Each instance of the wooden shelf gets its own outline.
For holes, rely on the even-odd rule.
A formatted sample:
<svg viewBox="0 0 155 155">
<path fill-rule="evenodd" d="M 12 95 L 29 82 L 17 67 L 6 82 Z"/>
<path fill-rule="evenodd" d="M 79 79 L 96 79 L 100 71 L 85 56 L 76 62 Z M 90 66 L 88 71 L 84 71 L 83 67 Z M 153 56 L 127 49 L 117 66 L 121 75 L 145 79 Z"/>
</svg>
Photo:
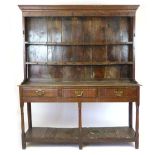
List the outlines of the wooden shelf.
<svg viewBox="0 0 155 155">
<path fill-rule="evenodd" d="M 49 45 L 64 46 L 97 46 L 112 45 L 131 45 L 134 43 L 132 42 L 99 42 L 89 43 L 91 42 L 87 43 L 81 42 L 82 43 L 78 42 L 25 42 L 26 45 Z"/>
<path fill-rule="evenodd" d="M 27 65 L 59 65 L 63 66 L 70 65 L 72 66 L 76 65 L 74 66 L 78 65 L 83 66 L 88 65 L 86 66 L 97 65 L 131 65 L 134 63 L 132 62 L 26 62 Z"/>
<path fill-rule="evenodd" d="M 47 80 L 35 79 L 35 81 L 31 80 L 27 80 L 23 81 L 22 85 L 29 86 L 55 86 L 53 87 L 61 86 L 65 87 L 66 86 L 94 86 L 92 87 L 97 86 L 95 87 L 102 86 L 109 86 L 107 87 L 116 86 L 120 86 L 118 87 L 125 86 L 125 87 L 132 86 L 139 86 L 139 84 L 135 81 L 127 79 L 114 80 L 110 80 L 106 79 L 108 80 L 105 79 L 101 81 L 71 81 L 67 82 L 69 81 L 64 81 L 54 82 L 50 80 L 49 81 Z"/>
<path fill-rule="evenodd" d="M 84 142 L 82 143 L 91 143 L 93 142 L 95 143 L 102 142 L 100 143 L 104 142 L 108 142 L 117 140 L 115 141 L 120 142 L 121 141 L 126 142 L 131 142 L 135 140 L 135 133 L 133 129 L 128 127 L 105 127 L 94 128 L 90 127 L 92 128 L 83 128 L 82 133 L 82 137 L 84 137 L 82 141 Z"/>
<path fill-rule="evenodd" d="M 78 129 L 79 128 L 49 128 L 33 127 L 33 128 L 28 130 L 26 133 L 26 141 L 29 142 L 41 142 L 45 143 L 43 142 L 54 143 L 78 143 L 78 138 L 79 140 L 78 135 L 79 137 L 78 132 L 79 134 Z"/>
<path fill-rule="evenodd" d="M 135 132 L 132 128 L 126 127 L 105 127 L 103 128 L 82 128 L 82 132 L 81 133 L 82 137 L 85 137 L 82 140 L 83 143 L 95 143 L 114 142 L 130 142 L 135 141 Z M 49 128 L 33 127 L 33 128 L 28 130 L 26 133 L 26 141 L 28 142 L 51 143 L 78 143 L 79 141 L 79 128 Z"/>
</svg>

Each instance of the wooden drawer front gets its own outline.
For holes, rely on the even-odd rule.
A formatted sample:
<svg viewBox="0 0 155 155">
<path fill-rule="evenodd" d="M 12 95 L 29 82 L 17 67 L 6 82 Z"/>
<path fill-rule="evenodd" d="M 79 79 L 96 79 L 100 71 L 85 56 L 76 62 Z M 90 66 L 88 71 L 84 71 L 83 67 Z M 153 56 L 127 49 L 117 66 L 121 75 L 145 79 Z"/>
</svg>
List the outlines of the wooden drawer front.
<svg viewBox="0 0 155 155">
<path fill-rule="evenodd" d="M 97 96 L 97 90 L 95 89 L 63 89 L 62 92 L 63 97 L 69 98 L 70 97 L 86 97 L 90 98 L 91 97 L 92 98 Z"/>
<path fill-rule="evenodd" d="M 30 97 L 57 97 L 58 95 L 58 89 L 52 89 L 44 88 L 46 89 L 42 88 L 44 89 L 40 88 L 31 88 L 33 89 L 29 88 L 24 88 L 23 91 L 23 96 Z"/>
<path fill-rule="evenodd" d="M 118 88 L 101 88 L 99 92 L 100 97 L 136 97 L 137 95 L 137 89 L 135 87 L 131 88 L 120 88 L 116 87 Z"/>
</svg>

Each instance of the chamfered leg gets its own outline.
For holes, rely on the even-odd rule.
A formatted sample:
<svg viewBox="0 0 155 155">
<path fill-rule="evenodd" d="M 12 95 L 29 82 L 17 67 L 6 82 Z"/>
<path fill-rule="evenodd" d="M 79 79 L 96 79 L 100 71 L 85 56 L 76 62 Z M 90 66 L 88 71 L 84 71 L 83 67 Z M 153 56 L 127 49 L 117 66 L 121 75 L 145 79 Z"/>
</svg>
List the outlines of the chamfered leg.
<svg viewBox="0 0 155 155">
<path fill-rule="evenodd" d="M 31 102 L 27 102 L 27 110 L 28 122 L 28 126 L 30 130 L 32 127 L 32 120 L 31 107 Z"/>
<path fill-rule="evenodd" d="M 20 103 L 21 117 L 21 126 L 22 136 L 21 134 L 22 140 L 22 149 L 25 149 L 26 147 L 26 143 L 25 134 L 25 130 L 24 117 L 24 102 L 22 102 Z"/>
<path fill-rule="evenodd" d="M 135 130 L 136 128 L 136 134 L 135 147 L 137 150 L 139 147 L 139 102 L 136 102 L 136 125 Z"/>
<path fill-rule="evenodd" d="M 78 105 L 78 117 L 79 131 L 79 149 L 82 149 L 82 114 L 81 109 L 82 105 L 81 104 L 83 103 L 79 102 Z"/>
<path fill-rule="evenodd" d="M 129 127 L 132 128 L 132 124 L 133 114 L 133 103 L 131 102 L 129 102 Z"/>
</svg>

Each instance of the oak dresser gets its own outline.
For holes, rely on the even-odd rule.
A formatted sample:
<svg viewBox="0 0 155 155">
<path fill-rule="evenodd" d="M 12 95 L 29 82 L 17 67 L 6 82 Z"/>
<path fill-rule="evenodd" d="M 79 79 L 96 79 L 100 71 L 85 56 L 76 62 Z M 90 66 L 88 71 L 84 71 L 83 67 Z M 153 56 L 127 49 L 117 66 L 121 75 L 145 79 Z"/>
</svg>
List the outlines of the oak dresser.
<svg viewBox="0 0 155 155">
<path fill-rule="evenodd" d="M 135 148 L 139 148 L 139 114 L 140 86 L 135 79 L 135 53 L 134 48 L 135 26 L 135 15 L 138 5 L 51 5 L 20 5 L 19 7 L 22 11 L 23 24 L 24 56 L 24 79 L 19 88 L 20 99 L 21 117 L 22 143 L 22 148 L 26 149 L 26 143 L 40 143 L 63 144 L 78 144 L 81 150 L 84 144 L 102 143 L 135 142 Z M 78 117 L 77 128 L 61 128 L 39 127 L 33 127 L 32 123 L 31 104 L 36 102 L 58 102 L 58 104 L 65 102 L 73 104 L 77 104 L 77 109 Z M 83 127 L 82 122 L 82 102 L 94 103 L 92 102 L 106 102 L 110 103 L 121 102 L 129 105 L 128 116 L 129 121 L 128 126 L 122 127 Z M 28 130 L 26 131 L 24 126 L 24 107 L 25 103 L 27 104 Z M 136 109 L 135 127 L 133 127 L 132 117 L 133 103 L 135 103 Z"/>
</svg>

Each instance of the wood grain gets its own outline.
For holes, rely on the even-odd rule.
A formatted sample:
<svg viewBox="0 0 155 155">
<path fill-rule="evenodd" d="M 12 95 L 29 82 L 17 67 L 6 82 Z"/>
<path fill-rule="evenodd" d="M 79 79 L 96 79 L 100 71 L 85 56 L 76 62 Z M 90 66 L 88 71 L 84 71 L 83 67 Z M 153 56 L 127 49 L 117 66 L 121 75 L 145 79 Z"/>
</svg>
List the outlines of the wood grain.
<svg viewBox="0 0 155 155">
<path fill-rule="evenodd" d="M 48 27 L 48 38 L 47 42 L 54 42 L 58 43 L 62 41 L 62 26 L 61 28 L 62 24 L 62 19 L 59 17 L 49 17 L 47 23 L 48 21 L 47 29 Z"/>
<path fill-rule="evenodd" d="M 20 97 L 21 119 L 22 141 L 22 148 L 26 149 L 26 142 L 41 143 L 78 144 L 81 150 L 84 144 L 118 142 L 135 142 L 135 148 L 139 148 L 139 114 L 140 86 L 135 79 L 135 55 L 134 50 L 135 22 L 135 13 L 138 5 L 64 5 L 19 5 L 22 12 L 23 25 L 24 59 L 24 80 L 19 87 Z M 82 127 L 82 102 L 86 102 L 90 103 L 95 102 L 120 102 L 124 105 L 126 101 L 129 105 L 129 123 L 128 127 L 108 127 L 88 128 Z M 32 127 L 31 103 L 48 102 L 50 103 L 55 102 L 61 103 L 65 102 L 70 103 L 78 103 L 78 117 L 77 128 L 50 128 Z M 136 103 L 136 111 L 135 132 L 132 127 L 132 102 Z M 28 126 L 28 130 L 25 134 L 24 111 L 24 104 L 27 103 Z"/>
<path fill-rule="evenodd" d="M 47 18 L 43 17 L 37 17 L 33 18 L 29 17 L 30 18 L 26 18 L 26 40 L 30 42 L 46 42 L 47 40 Z"/>
<path fill-rule="evenodd" d="M 135 141 L 135 133 L 133 129 L 132 128 L 124 127 L 109 127 L 105 128 L 82 128 L 82 133 L 83 137 L 85 137 L 82 142 L 85 143 L 97 143 L 114 142 L 116 143 L 121 141 L 124 142 L 130 142 Z M 26 140 L 29 142 L 46 143 L 78 143 L 79 134 L 78 133 L 78 128 L 45 128 L 33 127 L 32 129 L 27 131 L 26 134 Z"/>
</svg>

